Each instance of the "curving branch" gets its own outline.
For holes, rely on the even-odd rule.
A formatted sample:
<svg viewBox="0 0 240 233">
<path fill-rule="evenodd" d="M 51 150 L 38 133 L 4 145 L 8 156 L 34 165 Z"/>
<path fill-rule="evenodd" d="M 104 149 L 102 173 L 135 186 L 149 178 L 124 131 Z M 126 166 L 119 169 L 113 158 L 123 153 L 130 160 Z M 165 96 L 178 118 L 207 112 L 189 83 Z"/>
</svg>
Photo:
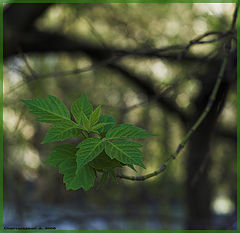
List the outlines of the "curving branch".
<svg viewBox="0 0 240 233">
<path fill-rule="evenodd" d="M 231 37 L 225 42 L 224 47 L 224 54 L 221 66 L 215 83 L 214 87 L 208 100 L 207 104 L 202 113 L 197 120 L 185 135 L 174 153 L 170 154 L 161 167 L 153 172 L 142 176 L 133 176 L 122 175 L 120 174 L 116 176 L 119 178 L 135 181 L 143 181 L 150 178 L 158 175 L 165 171 L 168 163 L 176 158 L 185 146 L 189 139 L 206 117 L 207 115 L 210 111 L 216 98 L 221 82 L 224 76 L 224 74 L 227 64 L 228 59 L 231 49 L 232 38 Z M 238 8 L 239 10 L 239 5 L 237 4 L 233 17 L 232 25 L 231 26 L 231 31 L 235 28 L 237 16 Z"/>
<path fill-rule="evenodd" d="M 183 148 L 184 148 L 187 142 L 193 133 L 199 126 L 205 118 L 209 112 L 210 111 L 215 99 L 221 83 L 227 63 L 228 57 L 230 50 L 229 42 L 228 41 L 228 46 L 229 48 L 226 48 L 225 54 L 216 82 L 208 101 L 208 102 L 204 110 L 198 119 L 183 138 L 181 142 L 178 146 L 175 152 L 170 155 L 159 169 L 153 172 L 143 176 L 135 176 L 117 175 L 117 177 L 134 181 L 143 181 L 150 178 L 155 176 L 158 175 L 164 171 L 167 167 L 168 162 L 175 159 Z"/>
</svg>

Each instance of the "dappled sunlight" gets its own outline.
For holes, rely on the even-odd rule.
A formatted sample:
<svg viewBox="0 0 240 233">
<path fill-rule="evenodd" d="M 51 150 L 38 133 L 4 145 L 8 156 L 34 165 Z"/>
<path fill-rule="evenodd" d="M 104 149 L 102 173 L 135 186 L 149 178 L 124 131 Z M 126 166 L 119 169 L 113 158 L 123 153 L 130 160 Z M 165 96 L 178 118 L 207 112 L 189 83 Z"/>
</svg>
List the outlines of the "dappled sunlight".
<svg viewBox="0 0 240 233">
<path fill-rule="evenodd" d="M 209 55 L 209 51 L 213 51 L 214 53 L 215 45 L 211 44 L 208 44 L 203 46 L 202 45 L 196 46 L 192 46 L 192 47 L 190 51 L 194 54 L 199 54 L 203 56 L 207 56 L 208 53 Z"/>
<path fill-rule="evenodd" d="M 205 33 L 207 30 L 208 32 L 208 28 L 206 20 L 203 18 L 199 18 L 193 21 L 193 29 L 194 31 L 197 35 Z"/>
<path fill-rule="evenodd" d="M 235 128 L 236 126 L 235 122 L 236 122 L 237 115 L 236 108 L 230 104 L 228 103 L 226 103 L 226 105 L 221 114 L 220 121 L 224 123 L 223 124 L 227 127 Z"/>
<path fill-rule="evenodd" d="M 130 123 L 135 124 L 138 122 L 141 122 L 141 114 L 143 110 L 142 111 L 142 107 L 139 107 L 134 109 L 128 113 L 125 119 L 125 121 Z"/>
<path fill-rule="evenodd" d="M 127 106 L 129 107 L 138 103 L 139 103 L 139 100 L 137 96 L 134 92 L 127 92 L 124 96 L 124 100 Z"/>
<path fill-rule="evenodd" d="M 180 34 L 180 25 L 179 20 L 178 22 L 175 18 L 175 20 L 167 20 L 166 25 L 165 33 L 164 34 L 168 36 L 177 36 L 178 34 L 179 32 Z"/>
<path fill-rule="evenodd" d="M 9 82 L 8 86 L 9 84 L 9 86 L 18 84 L 19 83 L 22 81 L 23 81 L 23 79 L 22 75 L 21 75 L 15 71 L 7 70 L 6 75 L 8 77 L 9 77 L 7 82 Z M 6 84 L 6 81 L 5 82 Z"/>
<path fill-rule="evenodd" d="M 156 62 L 155 62 L 152 67 L 153 74 L 157 77 L 160 81 L 165 82 L 167 81 L 170 82 L 168 73 L 169 73 L 168 67 L 162 62 L 160 61 Z"/>
<path fill-rule="evenodd" d="M 27 140 L 31 139 L 35 132 L 35 129 L 27 120 L 23 119 L 21 115 L 17 115 L 18 113 L 10 108 L 4 108 L 3 115 L 4 124 L 4 128 L 10 132 L 11 133 L 16 135 L 20 133 L 21 133 L 23 137 Z"/>
<path fill-rule="evenodd" d="M 120 100 L 120 93 L 114 90 L 114 91 L 110 89 L 108 92 L 107 94 L 106 92 L 106 96 L 109 102 L 110 105 L 111 103 L 111 106 L 117 106 Z"/>
<path fill-rule="evenodd" d="M 23 151 L 24 155 L 23 160 L 25 164 L 25 165 L 33 169 L 35 169 L 39 167 L 40 163 L 39 155 L 37 151 L 32 149 L 27 149 Z"/>
<path fill-rule="evenodd" d="M 234 8 L 234 4 L 232 3 L 197 3 L 193 3 L 193 6 L 194 10 L 200 14 L 218 15 L 219 16 L 223 14 L 229 15 L 230 17 L 230 12 L 233 12 Z"/>
<path fill-rule="evenodd" d="M 20 125 L 19 129 L 23 135 L 26 140 L 30 140 L 33 136 L 35 132 L 35 130 L 33 126 L 29 124 L 26 123 L 26 121 L 24 122 Z"/>
<path fill-rule="evenodd" d="M 4 128 L 6 127 L 10 132 L 14 132 L 15 129 L 19 120 L 19 117 L 17 113 L 13 109 L 9 108 L 4 108 L 3 111 L 3 116 Z"/>
<path fill-rule="evenodd" d="M 10 148 L 12 153 L 11 156 L 14 161 L 21 166 L 24 166 L 31 169 L 37 169 L 40 165 L 41 164 L 38 151 L 36 149 L 29 147 L 25 145 L 15 145 L 14 149 L 13 147 Z"/>
<path fill-rule="evenodd" d="M 80 69 L 88 67 L 92 65 L 93 65 L 91 61 L 88 57 L 81 56 L 78 60 L 77 58 L 77 68 Z"/>
<path fill-rule="evenodd" d="M 234 204 L 231 200 L 231 199 L 226 196 L 222 195 L 220 196 L 218 196 L 213 202 L 212 207 L 215 213 L 220 214 L 231 214 L 234 212 L 235 206 L 234 208 Z"/>
<path fill-rule="evenodd" d="M 189 103 L 189 99 L 188 96 L 184 93 L 182 93 L 178 95 L 176 101 L 179 106 L 185 108 L 187 108 L 190 102 Z"/>
</svg>

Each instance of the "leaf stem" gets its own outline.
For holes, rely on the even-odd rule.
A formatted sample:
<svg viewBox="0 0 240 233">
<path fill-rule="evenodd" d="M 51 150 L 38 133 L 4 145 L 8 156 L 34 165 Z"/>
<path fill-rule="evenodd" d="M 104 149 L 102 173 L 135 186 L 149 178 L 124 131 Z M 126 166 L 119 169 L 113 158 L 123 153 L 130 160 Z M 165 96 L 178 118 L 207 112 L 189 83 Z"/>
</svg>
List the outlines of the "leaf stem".
<svg viewBox="0 0 240 233">
<path fill-rule="evenodd" d="M 83 129 L 82 134 L 85 139 L 88 138 L 88 134 L 86 130 L 85 132 Z"/>
</svg>

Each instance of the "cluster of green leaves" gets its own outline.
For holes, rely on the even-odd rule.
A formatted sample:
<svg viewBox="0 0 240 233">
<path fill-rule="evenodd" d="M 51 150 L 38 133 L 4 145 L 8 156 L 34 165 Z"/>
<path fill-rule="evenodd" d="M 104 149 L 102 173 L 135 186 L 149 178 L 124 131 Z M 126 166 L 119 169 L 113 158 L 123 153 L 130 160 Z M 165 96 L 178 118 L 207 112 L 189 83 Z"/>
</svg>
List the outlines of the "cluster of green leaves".
<svg viewBox="0 0 240 233">
<path fill-rule="evenodd" d="M 49 95 L 48 98 L 38 98 L 30 100 L 22 100 L 27 106 L 30 112 L 38 116 L 37 120 L 41 122 L 49 123 L 53 124 L 47 133 L 45 138 L 42 143 L 61 141 L 74 137 L 78 137 L 83 140 L 77 146 L 70 144 L 63 144 L 55 147 L 46 162 L 49 164 L 58 168 L 60 173 L 64 175 L 64 182 L 68 191 L 69 189 L 76 190 L 82 188 L 87 191 L 94 185 L 98 172 L 103 173 L 98 186 L 101 186 L 106 180 L 108 176 L 117 182 L 114 169 L 120 167 L 127 166 L 135 170 L 134 165 L 145 168 L 142 160 L 143 154 L 139 149 L 142 145 L 136 142 L 122 139 L 136 139 L 154 136 L 142 129 L 129 124 L 121 124 L 115 127 L 116 121 L 113 117 L 105 115 L 101 115 L 101 106 L 98 106 L 94 111 L 92 105 L 87 101 L 86 93 L 72 104 L 71 111 L 75 121 L 71 120 L 71 114 L 65 105 L 57 98 Z"/>
</svg>

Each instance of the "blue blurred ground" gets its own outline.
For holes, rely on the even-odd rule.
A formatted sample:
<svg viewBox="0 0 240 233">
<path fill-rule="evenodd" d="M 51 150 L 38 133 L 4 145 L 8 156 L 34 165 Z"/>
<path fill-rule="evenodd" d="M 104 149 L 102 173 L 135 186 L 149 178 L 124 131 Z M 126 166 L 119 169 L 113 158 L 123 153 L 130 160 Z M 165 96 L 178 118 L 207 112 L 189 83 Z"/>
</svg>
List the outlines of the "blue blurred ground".
<svg viewBox="0 0 240 233">
<path fill-rule="evenodd" d="M 99 209 L 93 206 L 87 208 L 80 204 L 76 205 L 76 203 L 53 204 L 33 203 L 27 205 L 24 210 L 17 211 L 13 203 L 8 202 L 4 206 L 4 216 L 3 221 L 5 227 L 42 227 L 43 229 L 46 227 L 54 227 L 58 230 L 160 230 L 164 229 L 173 230 L 179 230 L 184 229 L 184 212 L 182 206 L 174 204 L 172 207 L 173 211 L 171 216 L 160 215 L 154 205 L 147 206 L 146 211 L 141 213 L 131 206 L 126 213 L 122 212 L 120 205 L 110 209 L 107 207 L 104 209 Z M 215 215 L 212 229 L 237 229 L 236 223 L 229 227 L 232 217 L 227 215 Z"/>
</svg>

